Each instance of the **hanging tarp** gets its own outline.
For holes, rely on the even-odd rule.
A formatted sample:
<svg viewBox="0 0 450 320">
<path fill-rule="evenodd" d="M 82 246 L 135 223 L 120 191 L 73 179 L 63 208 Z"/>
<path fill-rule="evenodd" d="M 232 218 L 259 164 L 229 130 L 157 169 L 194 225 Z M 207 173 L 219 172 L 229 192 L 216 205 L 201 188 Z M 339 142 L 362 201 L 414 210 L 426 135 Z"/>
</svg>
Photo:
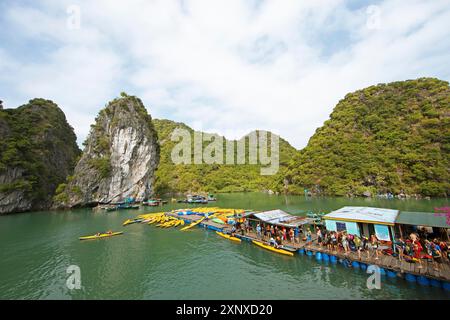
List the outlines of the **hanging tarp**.
<svg viewBox="0 0 450 320">
<path fill-rule="evenodd" d="M 393 226 L 398 214 L 398 210 L 381 208 L 365 207 L 355 207 L 344 207 L 323 216 L 323 219 L 350 222 L 369 223 L 373 223 Z"/>
<path fill-rule="evenodd" d="M 379 240 L 386 241 L 391 241 L 390 235 L 389 232 L 389 227 L 385 225 L 381 225 L 375 224 L 374 227 L 376 236 Z"/>
</svg>

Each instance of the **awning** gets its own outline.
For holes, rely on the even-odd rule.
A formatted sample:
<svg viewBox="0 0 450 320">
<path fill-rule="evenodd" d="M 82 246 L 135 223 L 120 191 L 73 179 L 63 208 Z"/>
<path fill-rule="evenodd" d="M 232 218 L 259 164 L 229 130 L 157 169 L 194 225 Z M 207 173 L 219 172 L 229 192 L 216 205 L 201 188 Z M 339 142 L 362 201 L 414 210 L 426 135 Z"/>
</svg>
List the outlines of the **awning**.
<svg viewBox="0 0 450 320">
<path fill-rule="evenodd" d="M 393 226 L 397 217 L 399 210 L 381 208 L 365 207 L 356 207 L 350 206 L 348 207 L 344 207 L 323 216 L 323 219 L 342 221 L 357 222 L 363 223 L 380 224 L 389 225 Z"/>
<path fill-rule="evenodd" d="M 397 217 L 396 224 L 401 224 L 419 226 L 433 227 L 450 228 L 450 224 L 448 223 L 446 215 L 443 213 L 419 212 L 413 212 L 401 211 Z"/>
<path fill-rule="evenodd" d="M 306 224 L 310 224 L 314 223 L 314 219 L 298 216 L 292 215 L 281 210 L 277 209 L 278 210 L 274 210 L 257 213 L 254 213 L 254 216 L 259 219 L 266 223 L 282 226 L 291 228 Z"/>
</svg>

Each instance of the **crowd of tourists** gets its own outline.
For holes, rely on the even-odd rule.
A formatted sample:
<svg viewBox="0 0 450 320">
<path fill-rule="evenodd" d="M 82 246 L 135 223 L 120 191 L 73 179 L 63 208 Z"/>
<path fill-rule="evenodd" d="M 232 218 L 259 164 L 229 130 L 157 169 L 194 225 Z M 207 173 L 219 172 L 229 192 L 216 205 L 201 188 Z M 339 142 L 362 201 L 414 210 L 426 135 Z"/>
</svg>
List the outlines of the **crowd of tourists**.
<svg viewBox="0 0 450 320">
<path fill-rule="evenodd" d="M 332 231 L 328 230 L 324 227 L 316 227 L 313 234 L 309 227 L 303 230 L 302 226 L 291 228 L 282 227 L 275 225 L 260 223 L 253 225 L 246 219 L 243 223 L 239 223 L 234 226 L 232 232 L 239 232 L 243 235 L 251 232 L 255 232 L 258 239 L 265 241 L 274 246 L 279 247 L 288 244 L 299 244 L 301 240 L 306 243 L 306 247 L 316 244 L 326 247 L 330 252 L 342 252 L 345 254 L 352 252 L 356 253 L 361 260 L 361 254 L 367 254 L 367 258 L 373 257 L 377 261 L 382 254 L 391 255 L 410 262 L 418 262 L 421 269 L 423 258 L 433 263 L 435 270 L 440 270 L 440 264 L 445 260 L 450 262 L 450 244 L 444 241 L 434 238 L 429 240 L 429 236 L 423 228 L 417 233 L 411 233 L 406 239 L 400 238 L 393 243 L 389 243 L 379 240 L 375 234 L 371 234 L 370 237 L 360 236 L 354 234 L 350 234 L 346 231 Z"/>
<path fill-rule="evenodd" d="M 401 237 L 395 241 L 395 246 L 398 252 L 399 259 L 411 261 L 419 263 L 419 268 L 422 268 L 422 260 L 425 259 L 432 262 L 435 270 L 440 270 L 443 260 L 450 261 L 450 244 L 442 240 L 438 240 L 437 238 L 433 238 L 429 239 L 429 235 L 423 229 L 418 233 L 412 233 L 405 239 Z"/>
</svg>

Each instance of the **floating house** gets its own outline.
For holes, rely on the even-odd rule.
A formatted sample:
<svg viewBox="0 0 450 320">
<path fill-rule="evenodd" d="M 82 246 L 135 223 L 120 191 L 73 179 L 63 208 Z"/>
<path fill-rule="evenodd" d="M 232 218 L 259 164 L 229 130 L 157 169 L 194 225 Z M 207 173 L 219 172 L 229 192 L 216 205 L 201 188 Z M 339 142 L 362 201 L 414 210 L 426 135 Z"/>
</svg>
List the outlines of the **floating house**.
<svg viewBox="0 0 450 320">
<path fill-rule="evenodd" d="M 367 207 L 359 207 L 347 206 L 332 212 L 323 216 L 327 230 L 332 231 L 347 231 L 348 234 L 354 234 L 360 237 L 370 237 L 371 234 L 375 234 L 379 240 L 392 243 L 395 235 L 395 231 L 394 226 L 399 213 L 399 210 L 390 209 Z"/>
<path fill-rule="evenodd" d="M 261 212 L 250 212 L 245 215 L 245 218 L 251 221 L 258 221 L 256 222 L 288 228 L 295 228 L 304 225 L 310 224 L 314 224 L 315 219 L 300 216 L 292 215 L 283 211 L 284 210 L 275 209 L 277 210 L 273 210 Z"/>
<path fill-rule="evenodd" d="M 327 230 L 334 231 L 347 231 L 347 233 L 365 237 L 369 237 L 371 234 L 375 234 L 379 240 L 390 243 L 396 238 L 408 236 L 412 232 L 417 232 L 425 228 L 431 236 L 444 239 L 449 239 L 450 226 L 447 215 L 428 212 L 414 212 L 402 211 L 391 209 L 367 207 L 344 207 L 323 216 Z"/>
</svg>

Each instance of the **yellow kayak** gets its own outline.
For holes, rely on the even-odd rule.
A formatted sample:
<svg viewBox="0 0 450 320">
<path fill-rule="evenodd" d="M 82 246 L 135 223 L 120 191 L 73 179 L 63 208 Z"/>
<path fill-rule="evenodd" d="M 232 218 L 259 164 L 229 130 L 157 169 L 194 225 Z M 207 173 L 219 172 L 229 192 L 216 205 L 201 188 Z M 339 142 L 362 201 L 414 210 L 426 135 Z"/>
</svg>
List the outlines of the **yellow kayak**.
<svg viewBox="0 0 450 320">
<path fill-rule="evenodd" d="M 228 235 L 218 231 L 216 231 L 216 235 L 217 234 L 220 236 L 233 241 L 240 242 L 241 242 L 241 239 L 237 238 L 238 237 L 233 237 L 230 235 Z"/>
<path fill-rule="evenodd" d="M 99 235 L 85 236 L 79 237 L 79 240 L 85 240 L 98 239 L 103 238 L 110 237 L 118 235 L 122 235 L 124 233 L 122 232 L 114 232 L 110 234 L 106 233 L 104 233 Z"/>
<path fill-rule="evenodd" d="M 187 226 L 182 228 L 182 229 L 179 230 L 183 231 L 187 230 L 197 225 L 202 222 L 205 218 L 206 217 L 203 217 L 198 220 L 194 222 L 193 222 Z"/>
<path fill-rule="evenodd" d="M 126 220 L 123 224 L 123 226 L 130 225 L 128 224 L 140 223 L 144 221 L 144 219 L 140 218 L 136 219 L 130 219 Z"/>
<path fill-rule="evenodd" d="M 278 249 L 271 246 L 255 240 L 253 240 L 252 243 L 254 243 L 256 245 L 266 249 L 272 251 L 282 254 L 290 256 L 293 256 L 293 253 L 282 249 Z"/>
</svg>

